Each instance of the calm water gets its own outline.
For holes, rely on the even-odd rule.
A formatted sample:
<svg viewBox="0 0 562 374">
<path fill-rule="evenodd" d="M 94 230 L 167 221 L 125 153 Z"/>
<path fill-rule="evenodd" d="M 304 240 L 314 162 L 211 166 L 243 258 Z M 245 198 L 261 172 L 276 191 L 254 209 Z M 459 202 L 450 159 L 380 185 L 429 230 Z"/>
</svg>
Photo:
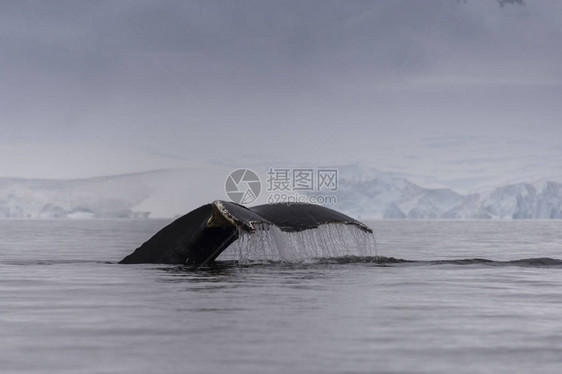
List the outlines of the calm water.
<svg viewBox="0 0 562 374">
<path fill-rule="evenodd" d="M 0 371 L 8 373 L 280 373 L 292 372 L 353 373 L 554 373 L 562 370 L 562 266 L 553 260 L 523 261 L 519 263 L 435 261 L 479 258 L 500 261 L 545 257 L 562 260 L 562 221 L 379 221 L 370 223 L 375 229 L 379 256 L 420 261 L 410 263 L 325 261 L 312 264 L 280 264 L 236 266 L 231 263 L 195 271 L 175 266 L 115 264 L 168 222 L 148 221 L 0 221 Z"/>
</svg>

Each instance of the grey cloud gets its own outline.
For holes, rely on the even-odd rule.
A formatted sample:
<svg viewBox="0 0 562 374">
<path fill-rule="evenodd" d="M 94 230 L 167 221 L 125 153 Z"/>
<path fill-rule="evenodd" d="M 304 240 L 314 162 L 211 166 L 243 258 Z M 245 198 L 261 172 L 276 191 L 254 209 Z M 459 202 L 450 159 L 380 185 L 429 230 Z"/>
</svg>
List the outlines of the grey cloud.
<svg viewBox="0 0 562 374">
<path fill-rule="evenodd" d="M 479 121 L 474 128 L 490 128 L 496 134 L 513 127 L 513 121 L 542 118 L 541 126 L 550 126 L 561 117 L 552 103 L 560 97 L 562 51 L 558 46 L 562 33 L 559 24 L 562 9 L 557 1 L 527 2 L 526 7 L 477 1 L 424 1 L 222 1 L 104 1 L 86 2 L 64 1 L 7 1 L 0 3 L 0 81 L 0 122 L 6 139 L 21 138 L 43 141 L 58 139 L 154 148 L 184 157 L 242 157 L 243 152 L 149 59 L 154 55 L 181 82 L 201 100 L 209 110 L 258 155 L 305 153 L 307 144 L 319 143 L 407 58 L 415 59 L 371 104 L 366 106 L 335 140 L 339 147 L 363 152 L 359 158 L 371 157 L 372 142 L 392 137 L 392 132 L 414 134 L 421 129 L 431 135 L 453 135 L 473 131 L 465 126 L 473 118 Z M 205 144 L 212 140 L 219 143 L 224 154 L 211 155 Z M 507 95 L 516 99 L 517 108 L 501 98 Z M 491 117 L 495 123 L 481 123 Z"/>
</svg>

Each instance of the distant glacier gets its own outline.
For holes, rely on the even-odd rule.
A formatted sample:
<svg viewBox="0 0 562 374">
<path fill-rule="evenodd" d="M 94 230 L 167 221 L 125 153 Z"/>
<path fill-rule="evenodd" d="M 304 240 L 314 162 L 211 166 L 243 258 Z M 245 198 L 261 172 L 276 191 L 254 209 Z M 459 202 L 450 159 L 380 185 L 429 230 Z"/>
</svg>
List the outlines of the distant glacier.
<svg viewBox="0 0 562 374">
<path fill-rule="evenodd" d="M 562 219 L 562 185 L 557 182 L 548 181 L 533 183 L 520 183 L 501 186 L 486 192 L 467 194 L 461 194 L 447 188 L 424 188 L 402 177 L 387 173 L 381 173 L 367 180 L 341 179 L 339 188 L 336 194 L 341 209 L 360 218 L 430 219 Z"/>
<path fill-rule="evenodd" d="M 131 218 L 148 217 L 150 212 L 134 211 L 133 207 L 149 196 L 151 192 L 144 183 L 137 183 L 144 177 L 143 173 L 127 175 L 70 180 L 30 179 L 16 178 L 0 178 L 0 218 L 35 219 L 75 218 L 79 219 L 90 218 Z"/>
<path fill-rule="evenodd" d="M 70 180 L 27 179 L 19 178 L 0 178 L 0 218 L 31 219 L 147 218 L 170 218 L 184 213 L 212 200 L 226 198 L 224 191 L 224 177 L 229 171 L 199 168 L 190 170 L 178 169 Z M 475 193 L 462 194 L 449 188 L 428 188 L 412 182 L 407 177 L 391 173 L 341 168 L 338 189 L 329 193 L 337 196 L 337 205 L 331 207 L 360 219 L 562 219 L 562 184 L 550 181 L 510 184 Z"/>
</svg>

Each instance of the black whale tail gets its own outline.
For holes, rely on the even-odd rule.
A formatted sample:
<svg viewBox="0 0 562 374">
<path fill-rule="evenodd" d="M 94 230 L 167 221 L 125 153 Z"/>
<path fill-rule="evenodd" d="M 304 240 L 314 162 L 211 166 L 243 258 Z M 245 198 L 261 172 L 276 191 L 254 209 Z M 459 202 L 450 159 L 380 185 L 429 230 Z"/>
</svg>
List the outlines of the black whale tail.
<svg viewBox="0 0 562 374">
<path fill-rule="evenodd" d="M 320 225 L 334 223 L 353 225 L 365 232 L 372 233 L 371 229 L 362 223 L 334 210 L 317 205 L 299 203 L 295 204 L 269 204 L 248 208 L 238 204 L 217 200 L 211 204 L 207 204 L 179 218 L 161 230 L 131 254 L 119 262 L 123 264 L 141 263 L 196 264 L 204 264 L 215 259 L 244 232 L 253 233 L 257 227 L 275 226 L 284 232 L 295 232 L 318 228 Z"/>
</svg>

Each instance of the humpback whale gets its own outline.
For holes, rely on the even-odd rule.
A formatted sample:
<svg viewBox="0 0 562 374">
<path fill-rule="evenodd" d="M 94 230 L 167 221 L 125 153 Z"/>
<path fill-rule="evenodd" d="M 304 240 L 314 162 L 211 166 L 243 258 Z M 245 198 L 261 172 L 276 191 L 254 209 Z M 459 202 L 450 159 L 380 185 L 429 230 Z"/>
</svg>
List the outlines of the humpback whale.
<svg viewBox="0 0 562 374">
<path fill-rule="evenodd" d="M 123 264 L 146 263 L 179 264 L 189 264 L 200 265 L 213 261 L 244 232 L 253 233 L 257 229 L 273 225 L 285 232 L 297 232 L 317 228 L 321 225 L 332 223 L 336 223 L 355 226 L 366 233 L 372 233 L 371 229 L 364 224 L 339 212 L 322 206 L 303 203 L 285 204 L 281 203 L 260 205 L 249 208 L 235 203 L 217 200 L 210 204 L 203 205 L 181 217 L 162 229 L 132 253 L 119 262 Z"/>
</svg>

